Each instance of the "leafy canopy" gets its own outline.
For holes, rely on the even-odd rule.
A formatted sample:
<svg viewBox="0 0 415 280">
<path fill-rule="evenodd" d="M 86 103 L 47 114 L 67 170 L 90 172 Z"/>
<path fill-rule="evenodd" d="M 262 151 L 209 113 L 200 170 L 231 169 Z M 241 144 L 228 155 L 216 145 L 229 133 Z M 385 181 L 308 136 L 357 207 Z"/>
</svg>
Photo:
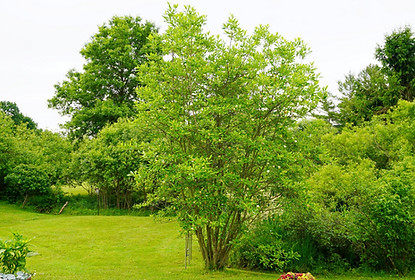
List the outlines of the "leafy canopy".
<svg viewBox="0 0 415 280">
<path fill-rule="evenodd" d="M 139 67 L 140 77 L 145 87 L 138 88 L 138 95 L 145 101 L 139 104 L 137 122 L 150 128 L 156 138 L 153 150 L 145 155 L 153 170 L 157 170 L 159 176 L 158 185 L 152 200 L 166 201 L 177 214 L 185 230 L 195 231 L 207 269 L 222 269 L 226 263 L 233 242 L 240 234 L 244 227 L 272 205 L 277 196 L 272 190 L 285 176 L 281 168 L 286 156 L 284 136 L 292 123 L 315 107 L 321 95 L 317 76 L 313 65 L 301 62 L 309 51 L 301 40 L 288 41 L 281 36 L 270 32 L 268 26 L 258 26 L 251 36 L 240 27 L 238 22 L 232 15 L 223 26 L 226 41 L 203 30 L 207 17 L 199 15 L 193 7 L 185 7 L 184 11 L 178 11 L 177 6 L 170 6 L 164 17 L 168 27 L 164 34 L 152 36 L 151 43 L 153 50 L 148 63 Z M 161 57 L 156 51 L 161 48 Z M 143 172 L 141 178 L 150 172 Z"/>
<path fill-rule="evenodd" d="M 135 113 L 134 103 L 138 101 L 135 88 L 141 85 L 137 79 L 136 67 L 146 61 L 146 47 L 148 35 L 158 30 L 150 22 L 142 23 L 140 17 L 114 17 L 106 24 L 100 26 L 98 31 L 84 47 L 80 52 L 86 61 L 82 73 L 71 69 L 67 75 L 67 79 L 55 86 L 56 92 L 54 97 L 49 100 L 49 106 L 59 110 L 62 115 L 67 115 L 72 118 L 62 127 L 67 129 L 71 138 L 81 138 L 85 136 L 95 136 L 105 125 L 114 123 L 121 117 L 132 117 Z"/>
<path fill-rule="evenodd" d="M 21 113 L 19 108 L 17 107 L 16 103 L 8 101 L 0 101 L 0 111 L 3 111 L 6 115 L 10 116 L 15 124 L 15 125 L 19 125 L 23 123 L 26 124 L 27 128 L 33 129 L 37 129 L 37 124 L 29 117 L 25 116 Z"/>
<path fill-rule="evenodd" d="M 365 121 L 371 120 L 374 115 L 384 114 L 392 107 L 397 105 L 399 99 L 410 101 L 414 100 L 415 92 L 415 37 L 410 27 L 406 27 L 394 31 L 390 34 L 386 35 L 383 45 L 378 45 L 375 52 L 375 56 L 381 65 L 369 65 L 358 74 L 348 74 L 343 82 L 339 82 L 339 90 L 342 94 L 338 108 L 338 113 L 335 113 L 333 108 L 329 106 L 323 107 L 330 119 L 342 126 L 348 123 L 355 125 L 360 125 Z"/>
</svg>

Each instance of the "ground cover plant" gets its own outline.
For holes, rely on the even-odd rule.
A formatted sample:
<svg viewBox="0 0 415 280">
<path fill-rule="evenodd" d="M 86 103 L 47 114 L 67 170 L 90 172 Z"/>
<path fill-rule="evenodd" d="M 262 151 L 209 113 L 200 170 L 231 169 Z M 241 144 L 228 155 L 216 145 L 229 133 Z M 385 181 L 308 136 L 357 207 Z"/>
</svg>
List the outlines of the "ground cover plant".
<svg viewBox="0 0 415 280">
<path fill-rule="evenodd" d="M 26 211 L 18 207 L 0 202 L 0 238 L 6 239 L 12 230 L 20 231 L 26 237 L 31 237 L 31 249 L 39 255 L 27 258 L 27 267 L 32 273 L 36 273 L 35 280 L 63 279 L 67 280 L 86 279 L 90 280 L 107 279 L 203 279 L 278 279 L 281 273 L 267 273 L 230 269 L 220 272 L 206 272 L 203 268 L 203 260 L 195 246 L 192 262 L 188 269 L 184 269 L 184 238 L 180 236 L 177 222 L 169 220 L 155 220 L 150 217 L 120 216 L 64 216 L 40 214 Z M 358 276 L 354 275 L 353 279 L 366 280 L 370 279 L 387 280 L 396 279 L 396 277 L 388 277 Z M 316 279 L 335 279 L 340 280 L 351 279 L 350 276 L 326 276 L 313 274 Z M 405 279 L 414 280 L 415 277 L 405 277 Z"/>
<path fill-rule="evenodd" d="M 26 258 L 29 252 L 29 240 L 25 239 L 22 235 L 16 232 L 13 232 L 13 237 L 10 239 L 4 241 L 0 240 L 0 267 L 1 271 L 6 273 L 13 274 L 19 271 L 25 271 L 26 262 Z"/>
</svg>

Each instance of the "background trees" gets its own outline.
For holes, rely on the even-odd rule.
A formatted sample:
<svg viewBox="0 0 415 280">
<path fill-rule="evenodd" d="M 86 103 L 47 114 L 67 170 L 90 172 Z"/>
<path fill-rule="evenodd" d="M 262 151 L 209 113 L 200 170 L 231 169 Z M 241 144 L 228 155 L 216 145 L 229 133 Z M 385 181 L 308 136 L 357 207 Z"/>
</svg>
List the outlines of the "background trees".
<svg viewBox="0 0 415 280">
<path fill-rule="evenodd" d="M 49 211 L 58 202 L 59 197 L 51 187 L 59 184 L 63 182 L 63 176 L 67 168 L 67 164 L 72 147 L 68 141 L 60 135 L 51 132 L 28 128 L 28 125 L 24 122 L 18 125 L 13 122 L 12 117 L 0 112 L 0 121 L 2 129 L 0 131 L 0 179 L 1 197 L 16 202 L 23 202 L 23 206 L 27 203 L 32 204 L 41 211 Z"/>
<path fill-rule="evenodd" d="M 143 143 L 149 142 L 144 129 L 138 125 L 126 120 L 118 120 L 120 121 L 102 129 L 94 139 L 85 139 L 81 144 L 77 150 L 73 152 L 70 166 L 71 172 L 69 177 L 75 185 L 79 185 L 85 182 L 89 183 L 93 189 L 98 188 L 100 192 L 101 205 L 105 208 L 114 207 L 118 208 L 131 209 L 134 204 L 142 202 L 144 194 L 141 189 L 137 189 L 134 180 L 130 173 L 138 169 L 142 162 L 142 155 Z"/>
<path fill-rule="evenodd" d="M 414 99 L 415 89 L 414 91 L 415 67 L 415 40 L 414 35 L 410 27 L 406 25 L 406 27 L 394 31 L 385 37 L 385 42 L 383 46 L 378 46 L 376 50 L 376 57 L 381 63 L 383 67 L 383 71 L 390 77 L 396 77 L 403 89 L 398 97 L 404 100 L 411 101 Z"/>
<path fill-rule="evenodd" d="M 223 28 L 228 38 L 228 43 L 203 31 L 205 17 L 199 15 L 192 7 L 186 7 L 184 12 L 180 12 L 174 7 L 170 7 L 164 17 L 169 26 L 165 33 L 153 39 L 152 46 L 161 47 L 161 57 L 154 50 L 149 63 L 140 67 L 140 76 L 145 86 L 138 90 L 139 95 L 145 102 L 140 103 L 137 121 L 160 135 L 151 163 L 160 166 L 160 185 L 152 199 L 167 200 L 178 216 L 184 230 L 195 232 L 207 269 L 223 269 L 226 263 L 234 241 L 248 224 L 275 205 L 278 195 L 272 189 L 282 181 L 284 164 L 287 151 L 284 145 L 284 137 L 293 122 L 314 108 L 321 94 L 313 66 L 301 62 L 308 50 L 301 40 L 288 41 L 277 34 L 271 34 L 266 26 L 258 26 L 249 37 L 232 16 Z"/>
<path fill-rule="evenodd" d="M 67 79 L 55 86 L 56 92 L 55 96 L 49 100 L 49 106 L 59 110 L 61 114 L 68 115 L 71 119 L 64 126 L 68 131 L 71 139 L 87 136 L 94 136 L 107 124 L 112 124 L 122 117 L 132 117 L 135 113 L 134 105 L 138 100 L 135 89 L 141 84 L 137 79 L 136 67 L 146 61 L 147 50 L 146 46 L 149 35 L 157 31 L 153 23 L 142 23 L 140 17 L 114 17 L 106 24 L 99 27 L 99 32 L 92 37 L 91 42 L 87 43 L 81 51 L 82 56 L 87 60 L 82 73 L 74 70 L 70 70 L 67 75 Z"/>
<path fill-rule="evenodd" d="M 19 125 L 23 123 L 26 124 L 27 127 L 31 129 L 35 129 L 37 128 L 37 124 L 29 117 L 23 115 L 15 103 L 7 101 L 0 101 L 0 110 L 4 112 L 6 115 L 10 116 L 13 121 L 16 125 Z"/>
<path fill-rule="evenodd" d="M 375 52 L 375 56 L 381 65 L 369 65 L 357 75 L 347 74 L 344 82 L 339 82 L 339 90 L 343 95 L 338 106 L 339 111 L 334 118 L 335 122 L 343 126 L 347 123 L 357 125 L 369 120 L 375 115 L 385 113 L 401 99 L 411 101 L 414 99 L 414 91 L 413 87 L 415 75 L 415 38 L 410 27 L 406 27 L 392 32 L 391 34 L 385 36 L 385 41 L 383 45 L 378 45 Z M 330 111 L 328 107 L 326 111 Z M 334 115 L 330 112 L 329 115 Z"/>
</svg>

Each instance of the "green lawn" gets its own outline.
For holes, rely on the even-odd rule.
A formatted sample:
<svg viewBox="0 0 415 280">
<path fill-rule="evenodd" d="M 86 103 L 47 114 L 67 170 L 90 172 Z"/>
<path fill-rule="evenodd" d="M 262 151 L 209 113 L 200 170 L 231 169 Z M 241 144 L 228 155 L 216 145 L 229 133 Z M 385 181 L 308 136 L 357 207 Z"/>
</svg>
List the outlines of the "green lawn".
<svg viewBox="0 0 415 280">
<path fill-rule="evenodd" d="M 24 211 L 17 207 L 8 205 L 0 202 L 0 239 L 6 239 L 10 237 L 12 231 L 18 231 L 26 237 L 31 238 L 32 250 L 38 252 L 39 255 L 28 258 L 27 268 L 31 271 L 36 273 L 34 280 L 53 279 L 67 280 L 144 279 L 277 279 L 279 275 L 233 270 L 223 272 L 207 273 L 203 271 L 202 261 L 195 241 L 193 261 L 188 269 L 184 269 L 184 237 L 180 236 L 179 227 L 174 221 L 164 220 L 155 220 L 149 217 L 119 216 L 63 216 L 38 214 Z M 317 279 L 336 279 L 340 280 L 351 279 L 396 279 L 391 277 L 376 278 L 368 277 L 317 277 Z"/>
<path fill-rule="evenodd" d="M 85 187 L 84 189 L 82 186 L 73 187 L 71 186 L 63 186 L 62 185 L 61 190 L 68 195 L 88 195 L 88 192 Z"/>
</svg>

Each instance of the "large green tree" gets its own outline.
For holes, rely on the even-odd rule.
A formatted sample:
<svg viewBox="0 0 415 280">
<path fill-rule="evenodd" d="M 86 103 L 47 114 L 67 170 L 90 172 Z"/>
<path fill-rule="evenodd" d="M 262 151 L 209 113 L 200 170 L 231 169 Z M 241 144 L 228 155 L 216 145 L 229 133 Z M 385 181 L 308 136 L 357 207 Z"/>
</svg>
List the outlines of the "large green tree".
<svg viewBox="0 0 415 280">
<path fill-rule="evenodd" d="M 148 35 L 157 31 L 153 24 L 148 22 L 143 23 L 139 17 L 125 17 L 114 17 L 106 24 L 100 26 L 99 30 L 83 48 L 80 53 L 86 60 L 82 73 L 71 69 L 67 74 L 67 79 L 55 86 L 55 96 L 49 100 L 49 106 L 59 110 L 61 114 L 69 116 L 70 120 L 63 125 L 69 132 L 70 138 L 81 138 L 85 136 L 94 136 L 107 124 L 115 123 L 120 117 L 132 117 L 136 111 L 134 105 L 138 100 L 135 88 L 141 84 L 137 79 L 136 67 L 146 61 Z"/>
<path fill-rule="evenodd" d="M 415 98 L 415 38 L 410 26 L 405 27 L 394 31 L 390 34 L 385 36 L 385 42 L 383 46 L 378 46 L 376 50 L 376 57 L 382 64 L 384 72 L 389 76 L 395 76 L 403 88 L 399 97 L 404 100 L 411 101 Z"/>
<path fill-rule="evenodd" d="M 143 154 L 153 168 L 159 166 L 158 188 L 153 196 L 154 200 L 165 201 L 178 216 L 183 228 L 196 234 L 201 252 L 207 269 L 223 269 L 226 263 L 234 242 L 246 226 L 277 204 L 278 195 L 275 189 L 285 177 L 283 167 L 288 153 L 285 142 L 285 134 L 294 121 L 303 116 L 315 107 L 321 92 L 313 65 L 302 62 L 309 50 L 301 40 L 288 41 L 281 36 L 270 32 L 267 26 L 258 26 L 251 36 L 240 27 L 236 19 L 232 17 L 223 26 L 227 41 L 203 31 L 206 19 L 189 6 L 182 12 L 177 10 L 177 6 L 170 6 L 164 17 L 168 27 L 164 34 L 153 38 L 152 45 L 156 49 L 161 46 L 162 56 L 152 53 L 149 63 L 140 67 L 140 76 L 145 87 L 138 89 L 139 97 L 146 101 L 139 104 L 138 123 L 150 127 L 156 138 L 153 152 Z"/>
</svg>

